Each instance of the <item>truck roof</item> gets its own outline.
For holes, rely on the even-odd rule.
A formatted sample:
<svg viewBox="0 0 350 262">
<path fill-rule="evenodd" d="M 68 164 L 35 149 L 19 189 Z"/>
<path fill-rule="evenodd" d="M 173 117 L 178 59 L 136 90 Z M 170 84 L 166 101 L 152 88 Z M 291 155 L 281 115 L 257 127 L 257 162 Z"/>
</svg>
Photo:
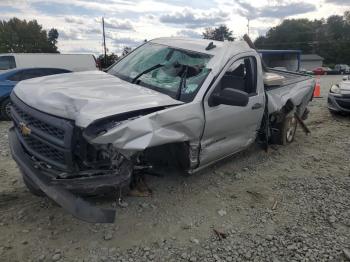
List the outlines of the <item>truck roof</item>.
<svg viewBox="0 0 350 262">
<path fill-rule="evenodd" d="M 219 41 L 204 39 L 185 38 L 177 37 L 166 37 L 162 38 L 152 39 L 151 42 L 165 45 L 173 47 L 185 49 L 208 54 L 215 55 L 223 51 L 223 49 L 228 50 L 234 50 L 238 52 L 250 51 L 251 49 L 245 41 L 232 41 L 234 42 L 226 41 Z M 210 50 L 206 50 L 211 41 L 216 47 Z"/>
</svg>

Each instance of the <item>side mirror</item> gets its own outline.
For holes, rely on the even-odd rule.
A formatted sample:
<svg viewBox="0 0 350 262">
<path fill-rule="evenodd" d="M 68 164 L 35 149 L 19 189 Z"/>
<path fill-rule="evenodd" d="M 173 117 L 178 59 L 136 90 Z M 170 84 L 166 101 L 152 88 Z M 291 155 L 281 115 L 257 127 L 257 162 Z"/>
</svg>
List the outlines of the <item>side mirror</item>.
<svg viewBox="0 0 350 262">
<path fill-rule="evenodd" d="M 208 102 L 209 102 L 209 106 L 216 106 L 221 104 L 226 105 L 235 106 L 246 107 L 249 101 L 249 97 L 247 93 L 239 90 L 228 88 L 222 90 L 218 93 L 212 95 Z"/>
</svg>

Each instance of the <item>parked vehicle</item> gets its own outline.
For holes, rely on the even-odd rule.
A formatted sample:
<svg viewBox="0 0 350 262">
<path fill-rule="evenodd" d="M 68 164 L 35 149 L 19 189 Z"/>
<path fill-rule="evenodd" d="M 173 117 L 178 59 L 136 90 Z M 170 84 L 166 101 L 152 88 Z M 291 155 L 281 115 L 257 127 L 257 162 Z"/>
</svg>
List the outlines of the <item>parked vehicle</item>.
<svg viewBox="0 0 350 262">
<path fill-rule="evenodd" d="M 13 69 L 41 67 L 42 68 L 57 68 L 64 69 L 77 72 L 80 71 L 86 71 L 97 70 L 98 68 L 95 57 L 93 55 L 85 54 L 66 54 L 26 53 L 9 53 L 7 54 L 0 54 L 0 72 L 6 70 Z"/>
<path fill-rule="evenodd" d="M 338 64 L 336 65 L 335 65 L 334 69 L 337 73 L 338 74 L 350 74 L 350 67 L 348 65 L 344 64 Z"/>
<path fill-rule="evenodd" d="M 65 69 L 49 68 L 26 68 L 22 69 L 18 69 L 10 70 L 0 74 L 0 118 L 4 120 L 11 120 L 10 107 L 11 104 L 10 99 L 10 94 L 17 83 L 20 81 L 37 77 L 52 75 L 71 72 L 71 71 Z"/>
<path fill-rule="evenodd" d="M 308 70 L 304 68 L 300 68 L 299 73 L 303 74 L 312 75 L 314 74 L 313 71 Z"/>
<path fill-rule="evenodd" d="M 200 39 L 162 38 L 147 42 L 114 64 L 107 72 L 83 72 L 28 80 L 17 84 L 11 96 L 14 127 L 8 132 L 12 154 L 19 166 L 25 182 L 32 193 L 47 195 L 78 218 L 91 222 L 113 222 L 116 210 L 95 208 L 78 196 L 82 194 L 94 194 L 128 187 L 134 176 L 142 172 L 153 172 L 165 168 L 174 168 L 182 172 L 193 173 L 246 148 L 259 137 L 264 143 L 271 142 L 289 145 L 294 139 L 297 123 L 296 115 L 306 119 L 308 113 L 307 106 L 313 95 L 315 81 L 312 77 L 292 72 L 284 72 L 271 69 L 265 71 L 259 54 L 244 41 L 222 42 Z"/>
<path fill-rule="evenodd" d="M 314 69 L 313 72 L 316 75 L 326 75 L 331 71 L 333 71 L 328 67 L 318 67 Z"/>
<path fill-rule="evenodd" d="M 350 77 L 348 76 L 344 76 L 343 81 L 338 84 L 333 85 L 330 89 L 328 97 L 328 107 L 331 113 L 337 114 L 338 113 L 350 113 Z"/>
</svg>

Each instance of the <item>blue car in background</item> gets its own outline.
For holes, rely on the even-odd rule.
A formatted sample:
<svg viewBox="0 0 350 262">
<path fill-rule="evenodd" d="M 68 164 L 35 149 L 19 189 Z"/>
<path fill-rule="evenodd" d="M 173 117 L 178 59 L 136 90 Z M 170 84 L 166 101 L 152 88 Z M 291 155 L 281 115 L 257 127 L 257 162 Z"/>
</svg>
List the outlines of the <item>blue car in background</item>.
<svg viewBox="0 0 350 262">
<path fill-rule="evenodd" d="M 6 71 L 0 74 L 0 118 L 4 120 L 11 120 L 10 107 L 11 103 L 9 98 L 12 90 L 19 81 L 25 80 L 33 78 L 51 75 L 66 73 L 70 73 L 71 71 L 65 69 L 53 68 L 20 68 L 22 69 L 17 69 Z"/>
</svg>

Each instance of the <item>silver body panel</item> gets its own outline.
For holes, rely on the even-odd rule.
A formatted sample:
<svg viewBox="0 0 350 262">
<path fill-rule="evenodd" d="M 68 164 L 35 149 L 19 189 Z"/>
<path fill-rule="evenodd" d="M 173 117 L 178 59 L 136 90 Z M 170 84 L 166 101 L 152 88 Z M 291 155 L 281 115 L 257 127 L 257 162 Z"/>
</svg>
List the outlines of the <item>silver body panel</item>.
<svg viewBox="0 0 350 262">
<path fill-rule="evenodd" d="M 23 81 L 14 90 L 15 94 L 28 105 L 46 113 L 74 120 L 79 127 L 85 128 L 95 121 L 110 116 L 132 111 L 164 106 L 170 107 L 126 122 L 91 140 L 90 144 L 111 144 L 126 155 L 131 155 L 147 148 L 170 143 L 185 142 L 198 149 L 198 159 L 201 167 L 207 164 L 243 149 L 254 142 L 263 116 L 265 101 L 265 94 L 260 56 L 244 42 L 223 43 L 214 41 L 218 47 L 210 51 L 204 51 L 210 40 L 189 40 L 165 38 L 153 40 L 154 42 L 174 47 L 204 52 L 214 55 L 208 66 L 211 71 L 193 101 L 185 104 L 168 96 L 137 85 L 131 84 L 116 77 L 100 72 L 91 72 L 67 74 L 60 76 L 53 76 Z M 258 62 L 257 94 L 250 97 L 248 105 L 243 107 L 221 105 L 214 107 L 208 107 L 208 99 L 226 69 L 238 59 L 247 56 L 255 56 Z M 269 113 L 278 112 L 290 100 L 296 105 L 306 106 L 312 96 L 313 86 L 313 79 L 267 91 Z M 263 105 L 259 110 L 252 110 L 253 105 L 258 103 Z"/>
<path fill-rule="evenodd" d="M 14 90 L 15 94 L 28 105 L 43 112 L 53 115 L 73 120 L 80 127 L 86 127 L 94 121 L 109 116 L 141 109 L 170 105 L 181 104 L 182 102 L 173 99 L 168 96 L 152 90 L 122 80 L 106 73 L 98 71 L 89 71 L 87 72 L 71 73 L 60 75 L 37 78 L 19 82 Z"/>
</svg>

